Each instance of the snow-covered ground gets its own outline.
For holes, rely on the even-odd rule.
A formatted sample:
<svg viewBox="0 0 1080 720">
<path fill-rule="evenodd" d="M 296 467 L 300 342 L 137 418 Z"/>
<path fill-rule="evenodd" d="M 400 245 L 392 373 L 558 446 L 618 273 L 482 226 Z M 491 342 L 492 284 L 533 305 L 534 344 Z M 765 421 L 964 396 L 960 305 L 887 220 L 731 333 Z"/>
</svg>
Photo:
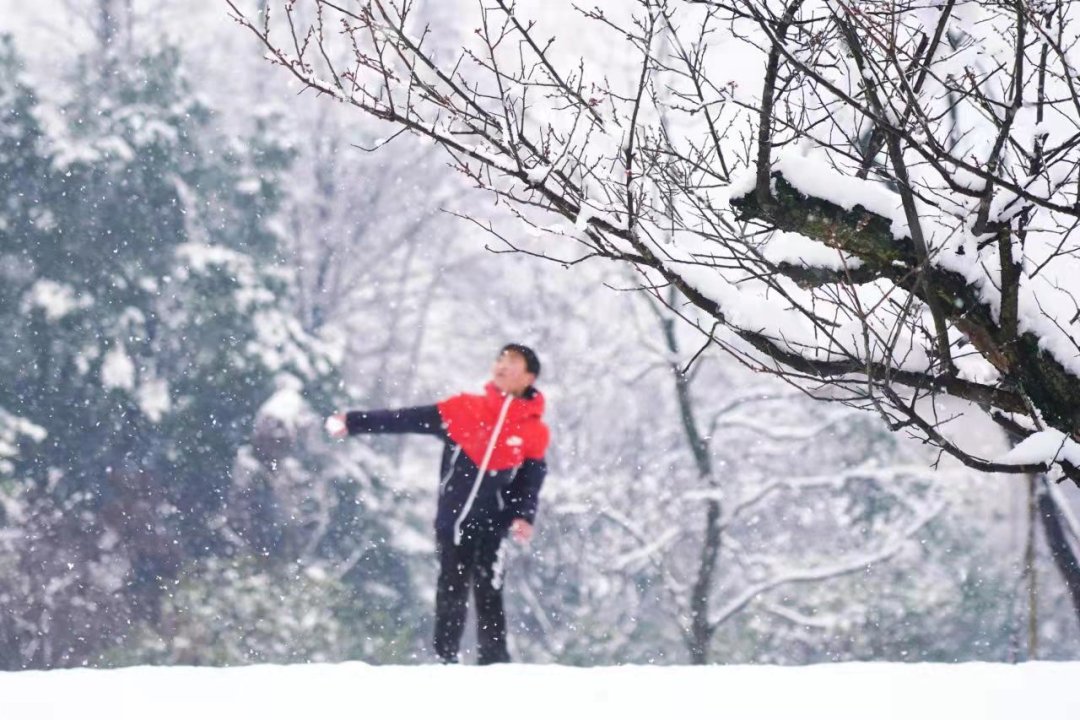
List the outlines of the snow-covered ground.
<svg viewBox="0 0 1080 720">
<path fill-rule="evenodd" d="M 556 666 L 516 665 L 484 667 L 330 665 L 256 666 L 229 668 L 139 667 L 116 670 L 66 670 L 42 672 L 0 673 L 0 716 L 3 720 L 96 719 L 182 720 L 308 718 L 480 719 L 501 717 L 516 720 L 598 718 L 623 720 L 694 717 L 751 720 L 759 718 L 811 719 L 984 720 L 1036 717 L 1042 720 L 1075 720 L 1080 717 L 1079 662 L 1011 664 L 844 664 L 797 667 L 746 666 L 680 667 L 623 666 L 585 669 Z"/>
</svg>

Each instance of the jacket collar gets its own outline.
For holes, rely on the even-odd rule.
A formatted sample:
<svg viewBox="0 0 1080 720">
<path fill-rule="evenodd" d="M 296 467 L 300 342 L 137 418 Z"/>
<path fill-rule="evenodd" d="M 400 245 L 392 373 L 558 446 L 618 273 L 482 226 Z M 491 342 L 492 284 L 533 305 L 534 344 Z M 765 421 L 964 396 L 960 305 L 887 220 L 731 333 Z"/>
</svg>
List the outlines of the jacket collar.
<svg viewBox="0 0 1080 720">
<path fill-rule="evenodd" d="M 543 394 L 534 386 L 530 386 L 522 397 L 514 397 L 510 404 L 508 415 L 517 419 L 528 417 L 539 417 L 543 414 L 545 403 Z M 507 396 L 504 392 L 497 387 L 493 382 L 489 381 L 485 386 L 485 395 L 491 405 L 498 411 Z"/>
</svg>

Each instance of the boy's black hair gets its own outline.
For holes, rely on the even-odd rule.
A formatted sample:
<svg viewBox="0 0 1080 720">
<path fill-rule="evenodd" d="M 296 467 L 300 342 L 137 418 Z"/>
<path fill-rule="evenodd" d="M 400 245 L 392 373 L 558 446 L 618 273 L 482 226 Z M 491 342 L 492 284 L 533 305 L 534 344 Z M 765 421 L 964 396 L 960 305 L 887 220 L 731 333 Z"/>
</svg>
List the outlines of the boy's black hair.
<svg viewBox="0 0 1080 720">
<path fill-rule="evenodd" d="M 532 349 L 524 345 L 515 343 L 509 343 L 502 348 L 500 352 L 512 351 L 522 356 L 525 360 L 527 370 L 539 378 L 541 366 L 537 355 Z"/>
</svg>

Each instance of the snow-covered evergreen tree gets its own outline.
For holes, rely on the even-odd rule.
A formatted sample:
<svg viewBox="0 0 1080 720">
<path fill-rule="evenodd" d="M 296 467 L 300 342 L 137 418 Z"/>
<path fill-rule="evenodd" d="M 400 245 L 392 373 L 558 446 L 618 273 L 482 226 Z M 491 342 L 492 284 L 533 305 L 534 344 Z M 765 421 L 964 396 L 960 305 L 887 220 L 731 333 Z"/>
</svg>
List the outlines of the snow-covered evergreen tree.
<svg viewBox="0 0 1080 720">
<path fill-rule="evenodd" d="M 91 659 L 104 639 L 123 645 L 129 617 L 155 627 L 162 619 L 162 603 L 176 583 L 198 584 L 215 557 L 268 557 L 270 563 L 348 555 L 376 540 L 370 535 L 343 539 L 368 509 L 356 501 L 356 477 L 323 477 L 330 455 L 311 407 L 326 408 L 338 388 L 339 345 L 309 335 L 295 317 L 292 269 L 281 259 L 281 204 L 292 151 L 268 119 L 245 137 L 229 140 L 185 78 L 180 52 L 168 47 L 101 74 L 88 60 L 79 66 L 76 99 L 61 109 L 55 134 L 45 137 L 36 120 L 33 96 L 15 73 L 17 60 L 7 43 L 2 61 L 3 98 L 21 124 L 6 130 L 3 172 L 39 186 L 22 194 L 24 206 L 7 201 L 3 266 L 27 279 L 3 287 L 12 297 L 1 306 L 11 331 L 0 364 L 0 408 L 5 408 L 4 492 L 8 504 L 26 510 L 5 512 L 6 562 L 36 564 L 8 574 L 4 591 L 20 631 L 5 636 L 5 667 L 62 665 Z M 396 571 L 367 566 L 354 584 L 360 588 Z M 74 625 L 90 616 L 107 624 L 93 633 Z M 49 644 L 32 640 L 49 624 Z M 14 442 L 29 435 L 26 451 L 17 452 Z M 360 524 L 373 531 L 380 527 L 378 517 Z"/>
</svg>

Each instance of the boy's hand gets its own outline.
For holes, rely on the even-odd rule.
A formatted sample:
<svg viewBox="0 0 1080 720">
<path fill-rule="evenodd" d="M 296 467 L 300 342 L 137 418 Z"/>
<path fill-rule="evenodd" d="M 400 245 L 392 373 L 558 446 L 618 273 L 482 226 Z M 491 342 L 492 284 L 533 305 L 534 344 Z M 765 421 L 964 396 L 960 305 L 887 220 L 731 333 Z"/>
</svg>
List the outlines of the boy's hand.
<svg viewBox="0 0 1080 720">
<path fill-rule="evenodd" d="M 329 436 L 335 439 L 340 439 L 348 436 L 348 430 L 344 413 L 338 413 L 327 417 L 324 425 L 325 429 Z"/>
<path fill-rule="evenodd" d="M 517 518 L 512 521 L 510 529 L 511 535 L 516 542 L 524 545 L 530 542 L 533 532 L 533 526 L 527 521 L 522 518 Z"/>
</svg>

